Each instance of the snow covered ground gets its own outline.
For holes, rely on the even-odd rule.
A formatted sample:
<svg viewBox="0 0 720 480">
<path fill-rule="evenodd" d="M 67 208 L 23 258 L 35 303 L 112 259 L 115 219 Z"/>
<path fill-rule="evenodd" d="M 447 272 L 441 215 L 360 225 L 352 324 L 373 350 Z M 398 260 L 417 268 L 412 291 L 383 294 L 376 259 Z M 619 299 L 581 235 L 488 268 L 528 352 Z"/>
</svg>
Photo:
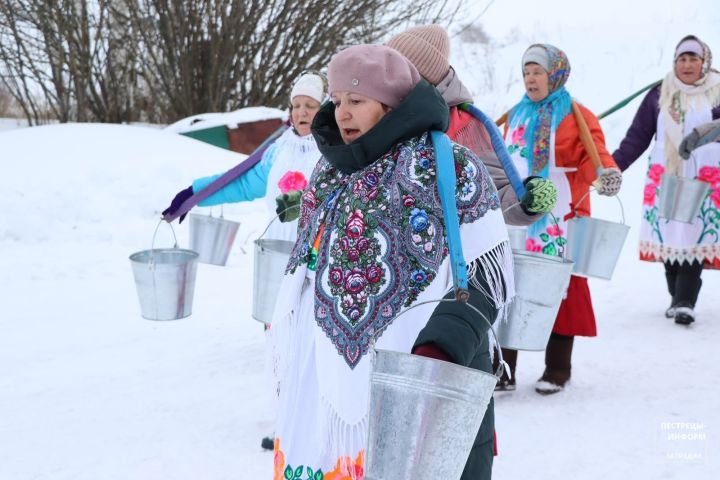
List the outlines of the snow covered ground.
<svg viewBox="0 0 720 480">
<path fill-rule="evenodd" d="M 0 131 L 10 130 L 27 126 L 27 122 L 25 119 L 13 118 L 0 118 Z"/>
<path fill-rule="evenodd" d="M 149 128 L 111 125 L 57 125 L 0 131 L 0 171 L 5 179 L 0 215 L 0 480 L 118 480 L 271 478 L 272 454 L 259 449 L 260 438 L 272 432 L 272 416 L 265 393 L 263 328 L 251 318 L 252 241 L 264 226 L 266 213 L 261 202 L 225 207 L 225 215 L 243 222 L 227 268 L 199 264 L 193 316 L 173 323 L 142 320 L 127 255 L 149 247 L 159 214 L 177 192 L 199 176 L 222 172 L 243 157 L 176 134 Z M 591 280 L 600 336 L 576 341 L 572 384 L 563 394 L 540 398 L 531 388 L 543 367 L 543 353 L 520 353 L 517 392 L 497 396 L 496 405 L 500 455 L 495 460 L 494 479 L 714 479 L 720 471 L 720 294 L 720 272 L 706 272 L 695 324 L 685 329 L 662 317 L 668 302 L 661 266 L 635 260 L 644 163 L 628 171 L 620 196 L 631 231 L 612 282 Z M 484 54 L 480 45 L 454 44 L 454 61 L 487 112 L 497 116 L 521 96 L 518 61 L 527 43 L 544 39 L 567 49 L 573 67 L 569 91 L 597 112 L 667 72 L 674 44 L 684 33 L 695 32 L 720 53 L 717 10 L 704 0 L 679 6 L 668 1 L 630 2 L 603 1 L 605 9 L 625 13 L 618 20 L 597 6 L 573 7 L 571 2 L 549 2 L 565 9 L 543 12 L 498 2 L 484 17 L 489 32 L 498 39 L 514 25 L 524 33 Z M 611 150 L 617 145 L 638 102 L 604 121 Z M 596 216 L 619 219 L 617 200 L 593 197 Z M 483 91 L 486 86 L 472 57 L 494 64 L 494 94 Z M 164 224 L 156 243 L 170 246 L 173 238 Z M 181 245 L 187 245 L 188 228 L 186 223 L 175 228 Z"/>
</svg>

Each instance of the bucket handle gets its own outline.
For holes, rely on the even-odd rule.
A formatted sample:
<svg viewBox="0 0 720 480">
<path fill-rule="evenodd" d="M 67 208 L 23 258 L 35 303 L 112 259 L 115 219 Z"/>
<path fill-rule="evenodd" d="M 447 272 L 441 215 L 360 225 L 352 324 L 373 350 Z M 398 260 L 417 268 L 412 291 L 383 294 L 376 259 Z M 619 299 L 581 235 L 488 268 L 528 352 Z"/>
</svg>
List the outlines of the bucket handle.
<svg viewBox="0 0 720 480">
<path fill-rule="evenodd" d="M 690 154 L 689 160 L 687 161 L 692 160 L 694 165 L 695 177 L 697 178 L 699 173 L 698 162 L 698 160 L 696 154 L 696 150 L 693 150 Z"/>
<path fill-rule="evenodd" d="M 454 298 L 442 298 L 440 299 L 433 299 L 415 303 L 398 314 L 393 321 L 413 309 L 422 305 L 433 303 L 450 302 L 457 302 L 466 305 L 478 314 L 488 326 L 496 343 L 499 357 L 498 360 L 498 367 L 494 374 L 499 380 L 506 370 L 510 376 L 511 375 L 509 367 L 505 362 L 501 352 L 500 343 L 492 324 L 482 312 L 470 303 L 460 301 Z M 375 354 L 374 339 L 371 346 L 373 354 Z"/>
<path fill-rule="evenodd" d="M 282 211 L 276 214 L 270 221 L 262 233 L 257 239 L 258 240 L 262 239 L 269 229 L 272 224 L 284 213 L 294 208 L 298 208 L 301 206 L 299 202 L 298 204 L 289 206 Z"/>
<path fill-rule="evenodd" d="M 166 223 L 170 228 L 174 239 L 174 243 L 173 248 L 178 248 L 178 244 L 176 235 L 171 223 L 169 222 L 164 222 L 164 219 L 161 218 L 156 227 L 152 239 L 151 248 L 149 258 L 149 266 L 151 270 L 154 265 L 154 254 L 156 237 L 161 224 Z"/>
<path fill-rule="evenodd" d="M 677 167 L 677 171 L 674 173 L 667 171 L 662 175 L 667 175 L 679 177 L 685 177 L 685 175 L 681 173 L 684 169 L 683 167 L 684 163 L 692 161 L 694 166 L 695 178 L 699 175 L 698 160 L 696 154 L 696 150 L 693 150 L 690 154 L 689 158 L 680 163 Z M 700 145 L 694 147 L 697 149 Z M 706 141 L 703 145 L 707 143 Z"/>
<path fill-rule="evenodd" d="M 623 204 L 618 195 L 613 196 L 616 198 L 620 206 L 622 220 L 622 224 L 625 225 L 626 223 L 626 219 L 625 217 Z M 591 188 L 582 196 L 578 202 L 578 204 L 582 203 L 582 202 L 591 192 L 596 190 L 593 188 Z M 577 210 L 576 210 L 573 205 L 572 211 L 573 215 L 577 217 Z"/>
<path fill-rule="evenodd" d="M 157 234 L 161 224 L 163 223 L 163 219 L 161 219 L 158 223 L 156 227 L 152 238 L 151 249 L 154 249 Z M 168 223 L 168 224 L 170 228 L 174 239 L 174 243 L 173 248 L 178 248 L 178 244 L 176 235 L 174 229 L 170 223 Z"/>
</svg>

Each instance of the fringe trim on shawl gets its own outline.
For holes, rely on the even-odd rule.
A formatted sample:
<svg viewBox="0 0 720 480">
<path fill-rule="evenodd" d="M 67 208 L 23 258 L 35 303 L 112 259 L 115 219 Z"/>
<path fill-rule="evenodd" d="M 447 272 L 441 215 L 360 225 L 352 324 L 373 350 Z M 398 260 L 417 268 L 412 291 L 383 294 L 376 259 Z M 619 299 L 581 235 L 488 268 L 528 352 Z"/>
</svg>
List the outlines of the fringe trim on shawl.
<svg viewBox="0 0 720 480">
<path fill-rule="evenodd" d="M 361 420 L 354 424 L 349 424 L 342 420 L 329 401 L 320 396 L 322 407 L 325 413 L 322 420 L 322 424 L 318 426 L 320 431 L 325 433 L 326 440 L 322 457 L 335 461 L 332 472 L 343 475 L 340 479 L 362 480 L 365 466 L 365 449 L 367 445 L 368 431 L 368 415 L 364 416 Z"/>
<path fill-rule="evenodd" d="M 512 251 L 508 241 L 504 241 L 472 262 L 468 267 L 468 275 L 470 284 L 482 292 L 488 299 L 492 301 L 499 312 L 495 319 L 488 319 L 493 326 L 497 325 L 499 321 L 503 321 L 507 318 L 508 308 L 511 301 L 515 294 L 514 281 L 514 273 Z M 494 360 L 495 349 L 500 347 L 497 342 L 492 330 L 488 329 L 487 334 L 491 361 Z M 488 289 L 477 280 L 477 275 L 480 271 L 488 284 Z"/>
<path fill-rule="evenodd" d="M 489 157 L 497 157 L 491 143 L 489 135 L 484 128 L 481 123 L 473 118 L 464 126 L 457 131 L 454 142 L 462 145 L 468 148 L 485 163 Z"/>
<path fill-rule="evenodd" d="M 501 311 L 515 295 L 514 286 L 513 259 L 509 241 L 504 241 L 499 244 L 470 263 L 468 270 L 469 283 L 480 291 Z M 488 289 L 476 278 L 479 272 L 486 281 Z"/>
</svg>

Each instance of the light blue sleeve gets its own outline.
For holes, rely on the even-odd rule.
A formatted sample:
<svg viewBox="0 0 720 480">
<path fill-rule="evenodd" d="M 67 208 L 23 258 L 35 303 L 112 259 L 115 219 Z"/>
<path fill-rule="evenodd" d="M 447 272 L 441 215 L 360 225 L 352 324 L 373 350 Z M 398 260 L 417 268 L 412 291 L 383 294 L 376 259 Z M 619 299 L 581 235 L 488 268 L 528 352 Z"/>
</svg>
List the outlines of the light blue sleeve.
<svg viewBox="0 0 720 480">
<path fill-rule="evenodd" d="M 245 173 L 221 189 L 199 203 L 198 205 L 204 207 L 217 205 L 227 203 L 233 203 L 253 200 L 264 197 L 266 193 L 268 176 L 270 169 L 275 161 L 276 153 L 276 145 L 272 144 L 264 154 L 260 162 Z M 219 174 L 197 179 L 193 181 L 192 185 L 194 193 L 198 193 L 222 175 L 223 174 Z"/>
</svg>

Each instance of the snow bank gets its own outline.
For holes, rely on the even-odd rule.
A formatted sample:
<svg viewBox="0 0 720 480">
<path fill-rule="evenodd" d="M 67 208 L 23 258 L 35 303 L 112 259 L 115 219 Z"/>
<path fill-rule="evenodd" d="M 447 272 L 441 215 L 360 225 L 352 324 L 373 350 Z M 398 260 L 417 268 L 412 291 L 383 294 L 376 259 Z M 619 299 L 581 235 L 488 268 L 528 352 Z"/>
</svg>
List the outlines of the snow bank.
<svg viewBox="0 0 720 480">
<path fill-rule="evenodd" d="M 207 113 L 191 116 L 178 121 L 165 128 L 166 131 L 177 133 L 183 133 L 210 128 L 218 126 L 226 126 L 229 128 L 236 128 L 240 124 L 257 121 L 273 119 L 280 119 L 284 121 L 288 118 L 288 112 L 274 108 L 266 107 L 248 107 L 225 113 Z"/>
<path fill-rule="evenodd" d="M 2 207 L 9 219 L 0 228 L 0 239 L 28 243 L 81 238 L 90 230 L 95 235 L 110 235 L 123 229 L 116 226 L 132 219 L 150 221 L 164 209 L 177 191 L 187 186 L 197 177 L 223 172 L 244 159 L 244 155 L 214 147 L 190 138 L 151 128 L 103 124 L 64 124 L 13 130 L 0 133 L 0 140 L 4 153 L 0 168 L 7 182 Z"/>
</svg>

